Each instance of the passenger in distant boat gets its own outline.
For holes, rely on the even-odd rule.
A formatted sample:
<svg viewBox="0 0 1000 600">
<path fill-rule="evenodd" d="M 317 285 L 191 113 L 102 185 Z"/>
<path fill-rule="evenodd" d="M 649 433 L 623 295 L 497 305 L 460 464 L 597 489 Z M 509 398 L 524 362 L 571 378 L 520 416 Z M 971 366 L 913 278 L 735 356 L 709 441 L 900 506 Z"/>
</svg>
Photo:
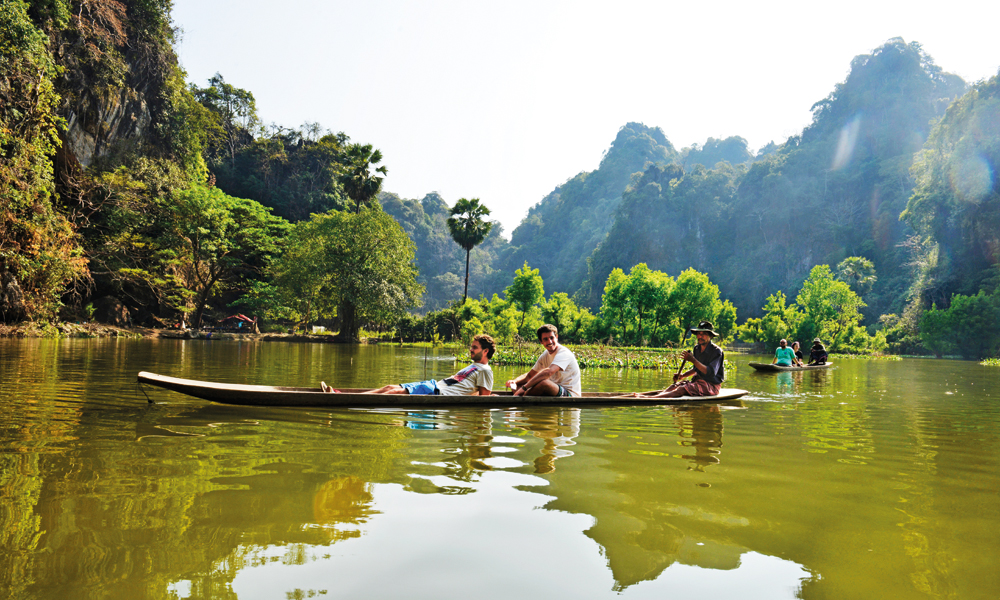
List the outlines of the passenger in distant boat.
<svg viewBox="0 0 1000 600">
<path fill-rule="evenodd" d="M 535 332 L 544 350 L 530 371 L 512 380 L 506 381 L 506 388 L 513 390 L 513 396 L 581 396 L 581 378 L 579 366 L 574 353 L 558 343 L 558 330 L 554 325 L 544 324 Z"/>
<path fill-rule="evenodd" d="M 814 342 L 810 354 L 810 361 L 807 365 L 825 365 L 828 359 L 828 353 L 818 337 L 814 339 Z"/>
<path fill-rule="evenodd" d="M 440 381 L 430 380 L 396 385 L 392 384 L 364 393 L 375 394 L 443 395 L 482 396 L 491 395 L 494 381 L 492 370 L 488 363 L 495 352 L 495 343 L 492 337 L 486 334 L 481 334 L 474 337 L 470 345 L 469 352 L 472 363 L 451 377 Z M 340 393 L 322 381 L 321 388 L 327 393 Z"/>
<path fill-rule="evenodd" d="M 703 320 L 697 327 L 689 330 L 696 335 L 698 343 L 692 351 L 686 350 L 681 355 L 683 361 L 690 362 L 693 368 L 683 373 L 676 373 L 673 378 L 674 383 L 665 390 L 631 394 L 630 397 L 651 398 L 671 398 L 685 396 L 719 396 L 721 383 L 725 380 L 724 361 L 724 351 L 712 342 L 712 338 L 718 335 L 714 330 L 713 323 Z M 693 378 L 689 381 L 681 381 L 689 377 Z"/>
<path fill-rule="evenodd" d="M 794 364 L 799 367 L 803 366 L 803 354 L 800 349 L 800 344 L 798 341 L 794 341 L 791 345 L 791 347 L 795 355 Z"/>
<path fill-rule="evenodd" d="M 791 348 L 787 347 L 787 340 L 783 339 L 779 343 L 779 348 L 776 349 L 775 354 L 775 358 L 772 364 L 789 367 L 794 365 L 795 353 Z"/>
</svg>

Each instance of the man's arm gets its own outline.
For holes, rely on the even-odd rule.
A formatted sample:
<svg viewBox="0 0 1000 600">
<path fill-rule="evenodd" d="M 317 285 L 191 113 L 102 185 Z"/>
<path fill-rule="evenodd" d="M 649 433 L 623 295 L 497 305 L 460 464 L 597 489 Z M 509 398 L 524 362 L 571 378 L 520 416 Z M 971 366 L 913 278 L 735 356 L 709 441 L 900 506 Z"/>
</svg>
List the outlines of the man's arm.
<svg viewBox="0 0 1000 600">
<path fill-rule="evenodd" d="M 506 386 L 509 390 L 511 384 L 516 384 L 518 388 L 523 387 L 524 383 L 529 380 L 537 374 L 537 371 L 533 368 L 528 372 L 512 380 L 509 380 L 506 382 Z"/>
<path fill-rule="evenodd" d="M 518 388 L 514 393 L 514 395 L 524 395 L 535 386 L 541 382 L 549 379 L 555 374 L 561 371 L 563 369 L 556 365 L 552 365 L 537 372 L 533 370 L 528 374 L 535 373 L 532 377 L 528 378 L 523 384 L 519 384 Z"/>
</svg>

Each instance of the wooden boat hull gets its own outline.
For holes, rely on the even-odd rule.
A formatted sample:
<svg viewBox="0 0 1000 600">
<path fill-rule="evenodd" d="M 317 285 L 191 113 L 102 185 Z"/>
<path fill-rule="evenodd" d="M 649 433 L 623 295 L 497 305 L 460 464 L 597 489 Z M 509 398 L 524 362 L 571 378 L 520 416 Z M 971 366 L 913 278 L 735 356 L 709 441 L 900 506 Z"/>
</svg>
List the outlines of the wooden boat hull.
<svg viewBox="0 0 1000 600">
<path fill-rule="evenodd" d="M 797 367 L 780 366 L 775 364 L 765 363 L 750 362 L 749 366 L 760 372 L 773 372 L 796 371 L 800 371 L 819 370 L 826 369 L 832 366 L 832 362 L 828 362 L 822 365 L 816 365 Z"/>
<path fill-rule="evenodd" d="M 146 372 L 139 372 L 138 382 L 174 391 L 202 399 L 225 404 L 248 406 L 295 406 L 361 408 L 420 408 L 458 406 L 496 407 L 542 405 L 548 406 L 615 405 L 648 405 L 733 402 L 749 392 L 745 390 L 725 388 L 717 396 L 644 399 L 621 397 L 619 392 L 589 392 L 583 397 L 512 396 L 510 391 L 496 392 L 490 396 L 459 396 L 381 395 L 363 394 L 368 389 L 341 389 L 341 393 L 324 393 L 318 388 L 309 388 L 217 383 L 177 378 Z"/>
</svg>

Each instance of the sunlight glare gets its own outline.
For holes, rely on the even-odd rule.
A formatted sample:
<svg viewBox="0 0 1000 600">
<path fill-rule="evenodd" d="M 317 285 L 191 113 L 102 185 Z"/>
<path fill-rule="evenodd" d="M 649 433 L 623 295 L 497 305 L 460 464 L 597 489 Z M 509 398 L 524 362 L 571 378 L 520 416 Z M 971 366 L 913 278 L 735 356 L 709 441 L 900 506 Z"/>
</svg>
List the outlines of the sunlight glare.
<svg viewBox="0 0 1000 600">
<path fill-rule="evenodd" d="M 970 203 L 978 203 L 988 195 L 993 186 L 993 173 L 987 161 L 980 153 L 974 155 L 956 159 L 951 166 L 950 178 L 952 187 L 960 198 Z"/>
<path fill-rule="evenodd" d="M 855 148 L 857 144 L 861 120 L 861 115 L 858 114 L 842 127 L 840 134 L 837 148 L 832 165 L 832 170 L 838 170 L 848 165 L 852 157 Z"/>
</svg>

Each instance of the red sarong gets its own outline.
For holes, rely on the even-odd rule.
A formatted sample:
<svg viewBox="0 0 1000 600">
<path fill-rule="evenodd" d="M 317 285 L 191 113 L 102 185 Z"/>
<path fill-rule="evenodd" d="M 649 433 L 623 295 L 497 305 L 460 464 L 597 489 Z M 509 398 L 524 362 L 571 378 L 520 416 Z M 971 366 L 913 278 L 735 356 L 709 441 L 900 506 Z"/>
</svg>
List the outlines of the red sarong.
<svg viewBox="0 0 1000 600">
<path fill-rule="evenodd" d="M 683 382 L 676 384 L 676 389 L 683 389 L 685 395 L 692 396 L 714 396 L 719 394 L 720 390 L 720 385 L 710 383 L 704 380 L 698 379 L 698 380 Z"/>
</svg>

